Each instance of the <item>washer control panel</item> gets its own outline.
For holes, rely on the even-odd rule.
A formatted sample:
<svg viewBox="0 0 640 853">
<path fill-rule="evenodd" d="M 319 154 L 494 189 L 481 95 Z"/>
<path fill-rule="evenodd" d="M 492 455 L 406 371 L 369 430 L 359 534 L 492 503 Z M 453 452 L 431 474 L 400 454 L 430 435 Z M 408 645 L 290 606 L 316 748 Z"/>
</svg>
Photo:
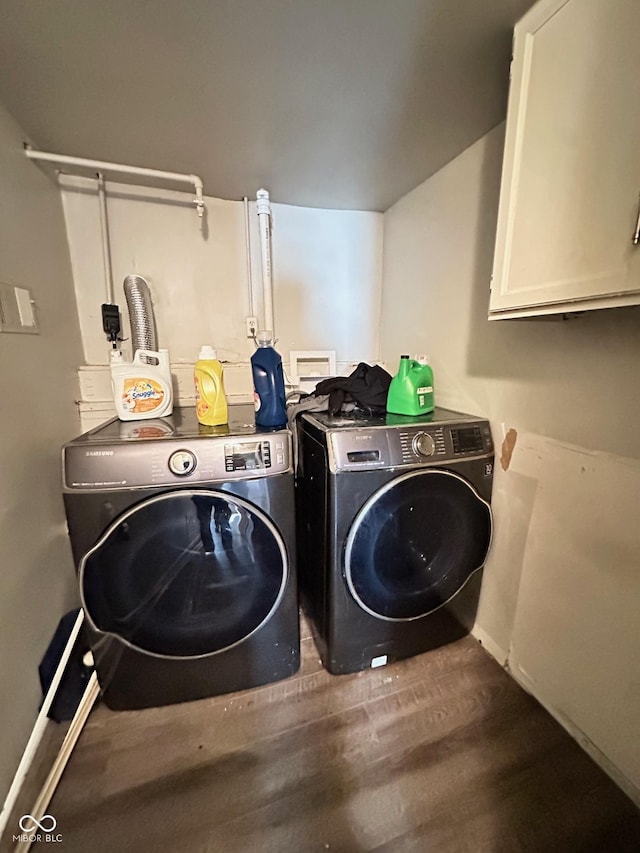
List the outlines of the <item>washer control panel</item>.
<svg viewBox="0 0 640 853">
<path fill-rule="evenodd" d="M 493 445 L 489 422 L 471 420 L 467 423 L 404 425 L 360 427 L 330 431 L 329 442 L 331 470 L 367 470 L 405 465 L 434 464 L 465 458 L 473 458 L 493 454 Z"/>
<path fill-rule="evenodd" d="M 91 446 L 70 444 L 63 449 L 63 469 L 64 487 L 68 490 L 101 490 L 187 484 L 199 485 L 282 474 L 291 471 L 291 435 L 287 429 L 263 435 L 247 436 L 205 436 L 195 439 L 122 442 Z"/>
</svg>

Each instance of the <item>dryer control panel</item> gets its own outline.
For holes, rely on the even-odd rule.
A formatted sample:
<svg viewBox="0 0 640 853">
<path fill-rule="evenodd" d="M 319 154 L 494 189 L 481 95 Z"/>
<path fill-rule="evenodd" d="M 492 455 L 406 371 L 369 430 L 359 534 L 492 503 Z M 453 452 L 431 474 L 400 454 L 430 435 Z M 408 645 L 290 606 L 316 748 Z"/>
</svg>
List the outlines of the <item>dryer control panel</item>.
<svg viewBox="0 0 640 853">
<path fill-rule="evenodd" d="M 110 490 L 184 484 L 200 485 L 282 474 L 291 470 L 291 434 L 287 431 L 279 431 L 269 435 L 204 437 L 196 439 L 175 439 L 141 442 L 122 442 L 101 445 L 71 444 L 63 449 L 63 477 L 65 490 Z"/>
</svg>

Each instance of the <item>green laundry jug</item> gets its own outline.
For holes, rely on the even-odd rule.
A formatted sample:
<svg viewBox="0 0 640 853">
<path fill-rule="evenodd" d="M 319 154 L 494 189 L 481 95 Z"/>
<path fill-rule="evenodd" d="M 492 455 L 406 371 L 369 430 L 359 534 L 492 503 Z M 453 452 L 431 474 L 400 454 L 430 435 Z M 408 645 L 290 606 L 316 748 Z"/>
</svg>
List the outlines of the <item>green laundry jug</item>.
<svg viewBox="0 0 640 853">
<path fill-rule="evenodd" d="M 387 411 L 396 414 L 415 416 L 427 414 L 434 411 L 433 371 L 428 364 L 412 359 L 407 355 L 401 355 L 398 371 L 390 383 L 387 400 Z"/>
</svg>

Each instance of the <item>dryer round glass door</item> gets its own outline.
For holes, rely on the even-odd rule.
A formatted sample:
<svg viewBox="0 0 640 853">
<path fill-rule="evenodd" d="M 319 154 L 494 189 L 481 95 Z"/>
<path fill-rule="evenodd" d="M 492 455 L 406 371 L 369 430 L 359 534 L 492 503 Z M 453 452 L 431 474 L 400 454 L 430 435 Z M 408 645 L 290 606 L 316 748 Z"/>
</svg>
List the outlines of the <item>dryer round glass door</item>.
<svg viewBox="0 0 640 853">
<path fill-rule="evenodd" d="M 242 641 L 266 622 L 279 605 L 287 581 L 288 559 L 283 539 L 269 518 L 253 505 L 236 496 L 211 490 L 169 492 L 143 501 L 116 519 L 79 565 L 82 604 L 90 624 L 99 631 L 115 635 L 130 646 L 148 654 L 173 657 L 195 657 L 219 652 Z"/>
<path fill-rule="evenodd" d="M 358 513 L 347 537 L 345 552 L 345 575 L 351 595 L 364 610 L 377 617 L 390 620 L 407 620 L 419 618 L 439 608 L 454 596 L 483 564 L 490 545 L 492 530 L 491 507 L 478 494 L 468 481 L 453 472 L 435 469 L 426 469 L 405 474 L 391 481 L 374 493 Z"/>
</svg>

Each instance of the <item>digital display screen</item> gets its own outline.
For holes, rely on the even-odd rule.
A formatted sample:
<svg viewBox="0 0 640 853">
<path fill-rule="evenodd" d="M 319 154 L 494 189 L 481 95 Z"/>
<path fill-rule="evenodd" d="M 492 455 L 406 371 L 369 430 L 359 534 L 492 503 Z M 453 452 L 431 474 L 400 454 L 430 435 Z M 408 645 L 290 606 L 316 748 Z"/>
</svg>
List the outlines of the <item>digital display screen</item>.
<svg viewBox="0 0 640 853">
<path fill-rule="evenodd" d="M 456 453 L 461 453 L 476 452 L 483 449 L 482 438 L 478 427 L 470 427 L 466 428 L 459 428 L 452 431 L 453 446 Z"/>
<path fill-rule="evenodd" d="M 270 467 L 270 456 L 268 443 L 264 444 L 261 442 L 244 442 L 236 444 L 229 444 L 225 445 L 225 461 L 227 470 L 252 470 L 261 468 Z"/>
<path fill-rule="evenodd" d="M 361 451 L 352 451 L 347 453 L 347 458 L 349 462 L 376 462 L 380 460 L 380 452 L 377 450 L 363 450 Z"/>
</svg>

